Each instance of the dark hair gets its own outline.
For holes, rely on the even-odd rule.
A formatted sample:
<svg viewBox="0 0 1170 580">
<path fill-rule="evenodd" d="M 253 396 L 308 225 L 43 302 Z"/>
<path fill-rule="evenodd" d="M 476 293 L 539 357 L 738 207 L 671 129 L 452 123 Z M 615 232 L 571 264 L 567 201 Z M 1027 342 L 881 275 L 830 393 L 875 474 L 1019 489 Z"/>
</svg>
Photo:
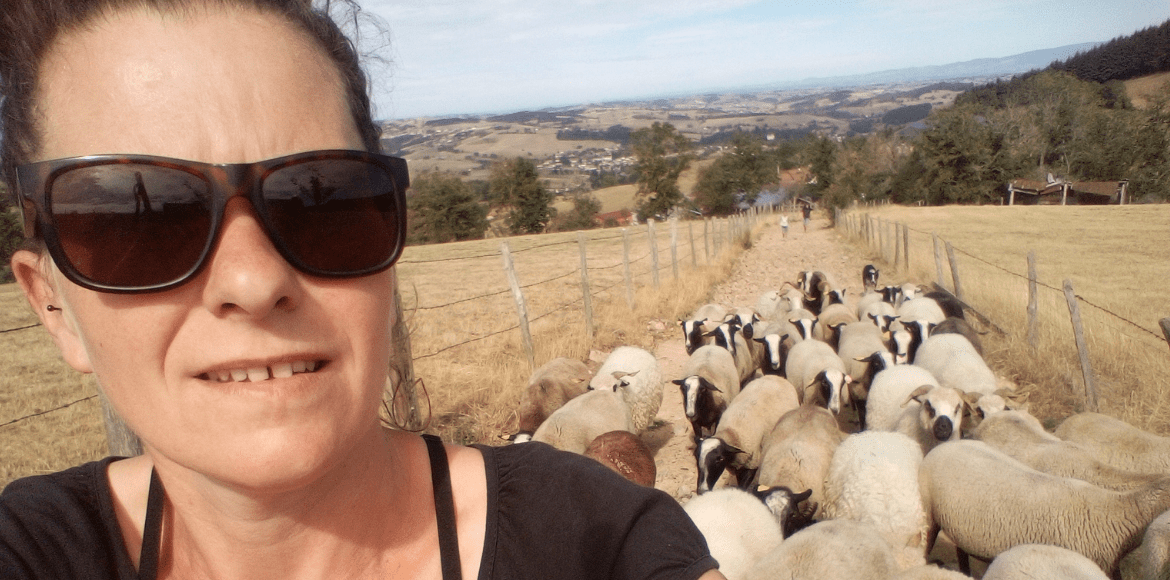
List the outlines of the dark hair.
<svg viewBox="0 0 1170 580">
<path fill-rule="evenodd" d="M 29 162 L 39 149 L 41 137 L 34 117 L 40 69 L 44 56 L 59 35 L 86 25 L 99 16 L 128 8 L 151 7 L 161 12 L 182 10 L 202 6 L 230 6 L 248 8 L 281 16 L 306 33 L 335 64 L 341 77 L 351 114 L 367 151 L 380 153 L 380 127 L 373 121 L 365 74 L 361 67 L 358 51 L 330 14 L 335 7 L 347 11 L 346 20 L 358 21 L 361 11 L 355 0 L 325 1 L 321 7 L 313 8 L 313 0 L 6 0 L 0 16 L 0 120 L 0 156 L 4 181 L 14 186 L 16 166 Z"/>
</svg>

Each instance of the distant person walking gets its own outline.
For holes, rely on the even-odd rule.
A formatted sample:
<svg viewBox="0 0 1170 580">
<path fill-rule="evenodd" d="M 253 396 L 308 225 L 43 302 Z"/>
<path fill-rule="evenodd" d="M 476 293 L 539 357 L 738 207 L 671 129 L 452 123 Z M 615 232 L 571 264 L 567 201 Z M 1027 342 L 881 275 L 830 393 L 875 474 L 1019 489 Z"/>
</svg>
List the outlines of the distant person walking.
<svg viewBox="0 0 1170 580">
<path fill-rule="evenodd" d="M 780 224 L 782 228 L 783 239 L 787 237 L 789 224 L 787 215 L 782 215 Z"/>
<path fill-rule="evenodd" d="M 803 205 L 803 221 L 804 231 L 807 233 L 808 228 L 812 210 L 811 205 Z"/>
</svg>

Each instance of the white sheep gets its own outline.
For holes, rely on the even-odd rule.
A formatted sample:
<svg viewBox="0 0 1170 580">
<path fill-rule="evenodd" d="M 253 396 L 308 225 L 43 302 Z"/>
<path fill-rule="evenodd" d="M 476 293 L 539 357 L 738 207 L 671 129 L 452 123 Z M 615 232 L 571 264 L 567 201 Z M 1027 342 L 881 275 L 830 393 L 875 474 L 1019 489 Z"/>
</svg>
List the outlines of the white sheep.
<svg viewBox="0 0 1170 580">
<path fill-rule="evenodd" d="M 899 573 L 891 577 L 891 580 L 971 580 L 971 577 L 961 573 L 934 565 L 930 564 L 926 564 L 919 566 L 915 566 Z"/>
<path fill-rule="evenodd" d="M 699 346 L 712 343 L 714 339 L 703 335 L 713 330 L 717 325 L 723 321 L 727 314 L 727 308 L 721 304 L 710 303 L 700 307 L 687 319 L 680 319 L 679 323 L 684 333 L 684 346 L 688 354 L 692 354 Z"/>
<path fill-rule="evenodd" d="M 626 346 L 622 346 L 615 349 L 606 359 L 597 373 L 590 381 L 589 386 L 590 390 L 613 390 L 616 386 L 627 402 L 631 410 L 635 434 L 646 430 L 657 414 L 661 404 L 663 393 L 663 381 L 657 360 L 653 354 L 641 348 Z"/>
<path fill-rule="evenodd" d="M 932 336 L 924 340 L 914 357 L 913 364 L 929 370 L 941 386 L 945 386 L 967 392 L 994 393 L 999 387 L 994 373 L 966 338 L 958 334 L 941 334 Z"/>
<path fill-rule="evenodd" d="M 521 398 L 518 411 L 519 421 L 517 435 L 524 434 L 531 436 L 543 421 L 553 412 L 562 406 L 569 400 L 586 392 L 592 374 L 583 362 L 574 359 L 559 357 L 551 360 L 535 370 L 530 377 Z"/>
<path fill-rule="evenodd" d="M 876 374 L 871 385 L 867 405 L 867 428 L 875 430 L 901 432 L 918 442 L 925 454 L 941 441 L 960 439 L 964 410 L 966 402 L 961 391 L 940 386 L 931 373 L 922 368 L 909 365 L 897 365 Z"/>
<path fill-rule="evenodd" d="M 786 363 L 786 377 L 798 388 L 805 391 L 801 399 L 804 404 L 822 404 L 836 415 L 840 413 L 842 404 L 849 404 L 849 384 L 852 380 L 846 371 L 845 366 L 832 347 L 823 342 L 815 340 L 805 340 L 795 344 L 789 351 Z"/>
<path fill-rule="evenodd" d="M 904 323 L 907 321 L 924 321 L 935 324 L 941 323 L 947 317 L 937 302 L 929 298 L 919 297 L 914 299 L 904 300 L 897 310 L 898 319 Z"/>
<path fill-rule="evenodd" d="M 532 437 L 532 441 L 543 442 L 562 450 L 582 454 L 593 440 L 605 433 L 616 430 L 633 431 L 633 425 L 629 406 L 624 398 L 615 390 L 592 390 L 571 400 L 554 412 L 541 424 Z"/>
<path fill-rule="evenodd" d="M 873 525 L 893 549 L 900 570 L 925 563 L 925 550 L 931 522 L 919 492 L 918 473 L 923 454 L 918 442 L 900 433 L 869 431 L 848 436 L 835 451 L 825 483 L 823 517 L 831 519 L 850 519 Z"/>
<path fill-rule="evenodd" d="M 1158 474 L 1144 474 L 1117 469 L 1099 461 L 1078 443 L 1062 440 L 1046 431 L 1037 419 L 1025 411 L 1005 410 L 986 417 L 972 432 L 972 437 L 982 441 L 1036 470 L 1053 475 L 1084 480 L 1095 485 L 1116 490 L 1128 490 L 1143 486 L 1158 478 Z"/>
<path fill-rule="evenodd" d="M 752 494 L 735 488 L 723 488 L 693 498 L 682 507 L 704 537 L 711 554 L 718 562 L 720 572 L 729 580 L 740 580 L 757 561 L 781 545 L 783 538 L 782 527 L 768 507 Z"/>
<path fill-rule="evenodd" d="M 1107 576 L 1097 564 L 1077 552 L 1056 546 L 1039 544 L 1023 544 L 1015 546 L 1000 554 L 993 560 L 982 576 L 983 580 L 1108 580 Z"/>
<path fill-rule="evenodd" d="M 930 328 L 929 335 L 953 333 L 962 335 L 970 341 L 977 352 L 982 356 L 984 351 L 980 337 L 980 333 L 973 328 L 964 318 L 948 317 Z"/>
<path fill-rule="evenodd" d="M 744 576 L 745 580 L 805 579 L 814 580 L 887 580 L 897 569 L 891 547 L 871 525 L 849 520 L 827 520 L 800 531 L 783 541 L 780 546 L 762 558 Z"/>
<path fill-rule="evenodd" d="M 825 307 L 817 318 L 812 331 L 812 338 L 826 342 L 833 346 L 838 347 L 840 329 L 847 324 L 859 322 L 852 309 L 843 304 L 835 303 Z"/>
<path fill-rule="evenodd" d="M 759 297 L 756 302 L 755 309 L 761 319 L 766 320 L 773 320 L 777 310 L 782 310 L 787 311 L 788 305 L 778 290 L 768 290 Z"/>
<path fill-rule="evenodd" d="M 680 387 L 683 397 L 684 413 L 691 424 L 696 442 L 703 436 L 704 430 L 713 431 L 726 407 L 739 393 L 740 385 L 734 359 L 727 349 L 714 345 L 705 345 L 696 350 L 690 357 L 683 372 L 683 378 L 671 381 Z"/>
<path fill-rule="evenodd" d="M 920 472 L 920 490 L 937 525 L 960 549 L 960 569 L 968 573 L 965 553 L 989 560 L 1016 545 L 1035 543 L 1061 546 L 1086 556 L 1110 575 L 1115 577 L 1121 557 L 1136 546 L 1146 526 L 1170 507 L 1170 476 L 1128 493 L 1107 490 L 1079 480 L 1045 474 L 1033 469 L 980 441 L 960 440 L 939 445 L 925 457 Z"/>
<path fill-rule="evenodd" d="M 654 487 L 657 471 L 653 453 L 639 437 L 628 431 L 619 430 L 608 432 L 598 436 L 588 445 L 583 454 L 597 461 L 632 482 L 645 487 Z"/>
<path fill-rule="evenodd" d="M 1165 580 L 1170 579 L 1170 510 L 1160 515 L 1147 527 L 1140 545 L 1121 560 L 1120 571 L 1123 580 Z"/>
<path fill-rule="evenodd" d="M 765 438 L 761 447 L 761 461 L 756 477 L 758 484 L 767 487 L 785 487 L 792 490 L 811 490 L 807 512 L 810 516 L 820 509 L 823 502 L 824 481 L 834 452 L 845 436 L 839 428 L 833 415 L 824 408 L 804 405 L 784 414 Z"/>
<path fill-rule="evenodd" d="M 1101 461 L 1119 469 L 1150 473 L 1157 472 L 1170 472 L 1170 438 L 1157 436 L 1115 418 L 1100 414 L 1087 412 L 1071 416 L 1061 423 L 1054 434 L 1064 440 L 1079 443 Z"/>
<path fill-rule="evenodd" d="M 725 469 L 732 471 L 741 487 L 749 483 L 760 463 L 762 441 L 784 414 L 800 405 L 795 387 L 785 379 L 770 374 L 750 381 L 730 403 L 722 414 L 715 432 L 711 437 L 701 440 L 695 451 L 698 469 L 698 492 L 703 493 L 711 489 Z"/>
</svg>

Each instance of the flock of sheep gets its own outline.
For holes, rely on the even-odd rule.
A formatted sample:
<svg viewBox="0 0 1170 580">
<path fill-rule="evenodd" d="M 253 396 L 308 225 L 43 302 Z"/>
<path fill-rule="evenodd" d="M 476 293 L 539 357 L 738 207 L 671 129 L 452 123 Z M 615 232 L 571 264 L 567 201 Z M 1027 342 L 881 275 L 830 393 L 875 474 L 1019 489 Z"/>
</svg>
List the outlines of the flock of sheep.
<svg viewBox="0 0 1170 580">
<path fill-rule="evenodd" d="M 1106 416 L 1086 412 L 1069 418 L 1052 435 L 998 379 L 984 361 L 978 333 L 965 320 L 962 304 L 948 294 L 925 292 L 912 285 L 878 287 L 878 269 L 868 265 L 861 273 L 865 292 L 851 305 L 843 288 L 823 272 L 802 272 L 799 280 L 762 294 L 754 305 L 734 308 L 708 303 L 680 324 L 689 358 L 677 384 L 693 433 L 698 495 L 684 505 L 729 579 L 967 579 L 970 555 L 989 562 L 984 579 L 1170 579 L 1170 441 Z M 516 443 L 532 439 L 594 458 L 641 485 L 655 485 L 654 455 L 641 439 L 661 406 L 664 380 L 654 355 L 637 347 L 619 347 L 594 374 L 580 361 L 556 358 L 535 372 L 523 396 Z M 960 572 L 926 563 L 940 530 L 955 546 Z"/>
</svg>

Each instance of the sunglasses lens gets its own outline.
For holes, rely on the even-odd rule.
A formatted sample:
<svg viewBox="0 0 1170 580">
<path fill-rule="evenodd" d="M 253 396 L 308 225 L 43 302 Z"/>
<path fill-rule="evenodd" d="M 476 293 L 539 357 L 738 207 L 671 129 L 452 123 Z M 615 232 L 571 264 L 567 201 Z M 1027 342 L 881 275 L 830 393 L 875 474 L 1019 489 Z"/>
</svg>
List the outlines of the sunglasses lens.
<svg viewBox="0 0 1170 580">
<path fill-rule="evenodd" d="M 209 184 L 199 176 L 180 169 L 147 164 L 115 163 L 73 169 L 56 177 L 51 186 L 49 204 L 64 257 L 82 276 L 102 285 L 121 287 L 143 287 L 159 285 L 180 279 L 196 266 L 209 240 L 211 225 L 211 193 Z"/>
<path fill-rule="evenodd" d="M 358 159 L 331 158 L 306 161 L 276 169 L 263 180 L 262 193 L 272 233 L 291 261 L 300 262 L 300 266 L 324 275 L 348 275 L 373 271 L 388 265 L 398 248 L 400 232 L 399 210 L 394 179 L 390 172 L 378 164 Z"/>
</svg>

